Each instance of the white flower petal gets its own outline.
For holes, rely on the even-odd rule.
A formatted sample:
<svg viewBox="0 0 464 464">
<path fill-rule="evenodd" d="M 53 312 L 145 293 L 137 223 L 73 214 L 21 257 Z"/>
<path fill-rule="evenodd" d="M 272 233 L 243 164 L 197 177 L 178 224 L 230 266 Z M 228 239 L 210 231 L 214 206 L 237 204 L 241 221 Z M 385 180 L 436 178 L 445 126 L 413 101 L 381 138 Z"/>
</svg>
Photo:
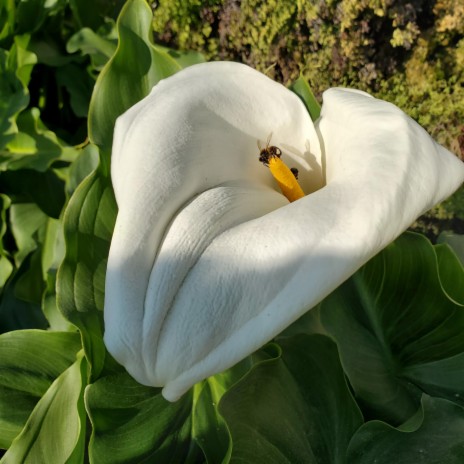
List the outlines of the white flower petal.
<svg viewBox="0 0 464 464">
<path fill-rule="evenodd" d="M 281 145 L 288 159 L 301 171 L 306 193 L 318 189 L 322 184 L 321 157 L 318 137 L 308 114 L 299 98 L 280 85 L 248 67 L 237 63 L 209 63 L 190 67 L 155 86 L 151 94 L 120 117 L 116 123 L 112 157 L 112 178 L 119 209 L 108 262 L 105 301 L 105 342 L 109 351 L 142 384 L 160 384 L 153 380 L 155 350 L 146 359 L 142 355 L 142 345 L 156 346 L 156 341 L 142 339 L 145 326 L 144 317 L 151 268 L 157 269 L 155 260 L 161 251 L 160 245 L 170 224 L 179 212 L 196 196 L 209 189 L 229 183 L 277 188 L 268 171 L 258 161 L 257 138 L 263 143 L 272 131 L 272 142 Z M 287 200 L 278 194 L 280 204 L 276 204 L 275 193 L 270 192 L 269 205 L 260 214 L 280 205 Z M 193 259 L 190 250 L 179 247 L 177 259 L 185 255 L 186 263 Z M 159 317 L 168 311 L 167 307 L 155 309 Z M 195 221 L 200 222 L 205 220 L 202 212 Z M 243 220 L 249 219 L 245 208 L 243 212 Z M 250 195 L 250 201 L 261 203 Z"/>
<path fill-rule="evenodd" d="M 207 161 L 213 167 L 210 181 L 205 181 L 205 168 L 199 169 L 194 159 L 201 161 L 210 154 L 192 133 L 185 144 L 170 150 L 170 141 L 177 139 L 166 127 L 182 127 L 182 118 L 174 111 L 164 118 L 162 102 L 165 88 L 151 105 L 144 100 L 139 113 L 132 109 L 115 149 L 121 168 L 114 168 L 113 175 L 120 211 L 109 259 L 105 316 L 106 327 L 105 340 L 110 351 L 139 382 L 151 385 L 164 385 L 163 396 L 174 401 L 197 381 L 231 366 L 269 340 L 326 296 L 370 258 L 407 228 L 417 216 L 453 192 L 464 179 L 464 165 L 430 138 L 425 131 L 396 107 L 360 92 L 334 88 L 326 92 L 318 128 L 325 152 L 327 186 L 287 206 L 281 196 L 273 192 L 261 173 L 269 174 L 257 161 L 256 138 L 265 139 L 267 130 L 279 134 L 275 144 L 293 144 L 301 154 L 309 141 L 311 148 L 317 145 L 301 125 L 313 126 L 300 112 L 299 102 L 276 95 L 292 94 L 257 73 L 239 65 L 217 63 L 196 66 L 193 72 L 221 82 L 227 89 L 224 95 L 211 83 L 202 94 L 202 82 L 190 81 L 190 94 L 187 98 L 185 124 L 194 126 L 204 100 L 210 98 L 209 87 L 220 105 L 227 101 L 232 115 L 227 121 L 246 121 L 236 136 L 247 141 L 230 139 L 226 128 L 217 126 L 215 117 L 201 116 L 195 133 L 206 141 L 214 140 L 218 148 L 224 139 L 224 149 L 214 152 L 220 161 Z M 150 144 L 164 149 L 143 154 L 144 163 L 160 167 L 165 161 L 165 175 L 174 185 L 174 191 L 153 177 L 156 168 L 145 169 L 129 159 L 150 143 L 151 135 L 139 130 L 138 118 L 162 128 Z M 253 113 L 243 103 L 244 93 L 252 106 L 269 104 L 270 115 L 278 111 L 291 121 L 277 124 L 273 115 L 268 126 L 264 124 L 266 113 L 261 110 Z M 137 200 L 127 199 L 133 181 L 128 180 L 131 170 L 144 181 Z M 237 155 L 233 147 L 241 147 L 240 163 L 226 168 L 232 175 L 226 179 L 221 167 Z M 140 228 L 143 238 L 134 245 L 126 230 L 133 224 L 133 234 Z M 211 69 L 227 66 L 228 72 L 213 76 Z M 143 194 L 156 204 L 151 212 Z M 234 77 L 230 69 L 236 66 L 241 68 Z M 174 96 L 170 103 L 172 108 L 179 104 Z M 236 84 L 242 77 L 246 90 Z M 185 188 L 195 182 L 198 190 Z M 315 149 L 316 164 L 322 164 Z M 145 302 L 145 319 L 140 303 Z M 146 231 L 158 229 L 152 236 Z M 160 247 L 162 233 L 167 233 Z"/>
</svg>

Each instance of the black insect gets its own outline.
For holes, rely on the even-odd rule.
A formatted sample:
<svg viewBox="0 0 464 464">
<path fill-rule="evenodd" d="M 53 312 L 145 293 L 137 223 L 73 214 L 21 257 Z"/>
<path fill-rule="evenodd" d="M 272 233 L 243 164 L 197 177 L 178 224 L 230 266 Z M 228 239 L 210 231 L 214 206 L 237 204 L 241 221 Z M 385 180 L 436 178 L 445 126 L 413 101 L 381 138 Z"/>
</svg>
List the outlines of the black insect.
<svg viewBox="0 0 464 464">
<path fill-rule="evenodd" d="M 293 174 L 296 180 L 297 178 L 298 180 L 298 176 L 299 172 L 297 168 L 293 167 L 291 168 L 290 169 Z"/>
<path fill-rule="evenodd" d="M 272 132 L 268 137 L 265 148 L 262 148 L 259 139 L 257 143 L 260 151 L 259 157 L 259 161 L 263 163 L 265 166 L 269 166 L 269 160 L 272 158 L 280 158 L 282 154 L 281 149 L 276 146 L 271 146 L 270 141 L 272 137 Z"/>
</svg>

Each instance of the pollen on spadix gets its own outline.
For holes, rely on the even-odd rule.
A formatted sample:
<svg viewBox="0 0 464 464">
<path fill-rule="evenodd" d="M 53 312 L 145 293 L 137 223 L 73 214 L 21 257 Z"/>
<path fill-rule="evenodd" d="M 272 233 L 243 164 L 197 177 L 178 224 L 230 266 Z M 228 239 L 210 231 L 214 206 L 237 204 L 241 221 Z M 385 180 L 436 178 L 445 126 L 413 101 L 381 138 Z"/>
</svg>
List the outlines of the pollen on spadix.
<svg viewBox="0 0 464 464">
<path fill-rule="evenodd" d="M 295 201 L 305 196 L 305 195 L 294 174 L 286 164 L 278 157 L 271 157 L 268 162 L 270 171 L 277 182 L 284 196 L 291 202 Z"/>
</svg>

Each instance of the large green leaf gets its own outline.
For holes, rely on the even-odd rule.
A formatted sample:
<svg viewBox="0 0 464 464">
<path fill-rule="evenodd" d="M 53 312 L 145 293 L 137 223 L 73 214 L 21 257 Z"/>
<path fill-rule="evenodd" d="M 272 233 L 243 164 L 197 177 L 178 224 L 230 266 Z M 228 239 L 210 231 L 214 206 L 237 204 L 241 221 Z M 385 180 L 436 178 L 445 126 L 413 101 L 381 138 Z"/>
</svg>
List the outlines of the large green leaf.
<svg viewBox="0 0 464 464">
<path fill-rule="evenodd" d="M 365 424 L 356 432 L 350 444 L 347 460 L 348 464 L 410 464 L 414 463 L 433 464 L 462 464 L 464 460 L 464 408 L 445 400 L 424 395 L 421 406 L 417 414 L 406 423 L 396 429 L 381 421 L 372 421 Z"/>
<path fill-rule="evenodd" d="M 2 464 L 38 463 L 57 463 L 80 464 L 84 461 L 85 445 L 86 419 L 83 396 L 86 380 L 86 364 L 85 359 L 82 355 L 54 381 L 36 405 L 25 426 L 21 432 L 15 439 L 1 461 Z"/>
<path fill-rule="evenodd" d="M 323 301 L 321 310 L 322 322 L 338 344 L 343 365 L 359 402 L 369 416 L 400 424 L 417 411 L 422 391 L 462 403 L 464 395 L 464 311 L 461 305 L 450 299 L 443 290 L 439 276 L 436 252 L 425 237 L 410 233 L 402 236 L 373 259 L 344 284 Z"/>
<path fill-rule="evenodd" d="M 340 363 L 336 346 L 328 337 L 320 335 L 299 335 L 279 341 L 283 354 L 272 359 L 258 364 L 241 380 L 224 395 L 218 408 L 228 425 L 232 439 L 232 450 L 230 462 L 291 464 L 298 463 L 344 463 L 347 446 L 353 434 L 362 423 L 362 417 L 348 389 Z"/>
<path fill-rule="evenodd" d="M 76 354 L 81 347 L 79 334 L 69 332 L 57 332 L 34 330 L 25 330 L 6 333 L 0 336 L 0 448 L 7 448 L 22 429 L 28 417 L 36 404 L 57 377 L 75 361 Z"/>
<path fill-rule="evenodd" d="M 99 156 L 97 147 L 94 145 L 89 143 L 82 149 L 78 153 L 78 155 L 75 160 L 70 166 L 67 178 L 66 192 L 70 195 L 75 191 L 80 183 L 98 167 L 99 161 Z"/>
<path fill-rule="evenodd" d="M 152 12 L 145 0 L 128 0 L 122 10 L 117 22 L 119 43 L 116 52 L 101 73 L 95 86 L 90 107 L 89 118 L 89 133 L 91 141 L 100 147 L 104 153 L 109 154 L 111 148 L 114 125 L 116 118 L 147 95 L 155 84 L 161 79 L 169 76 L 179 70 L 180 66 L 166 53 L 154 47 L 152 43 Z"/>
<path fill-rule="evenodd" d="M 169 403 L 162 397 L 159 389 L 143 386 L 134 381 L 127 373 L 102 377 L 87 388 L 85 397 L 86 405 L 93 427 L 89 450 L 90 461 L 95 464 L 140 463 L 158 463 L 169 464 L 186 463 L 198 453 L 190 438 L 191 426 L 191 394 L 187 394 L 176 403 Z"/>
<path fill-rule="evenodd" d="M 112 233 L 116 216 L 116 205 L 110 182 L 106 177 L 101 176 L 98 172 L 94 172 L 82 182 L 73 195 L 66 210 L 64 220 L 64 229 L 66 245 L 66 256 L 58 272 L 57 283 L 57 294 L 59 307 L 67 319 L 78 327 L 82 333 L 85 352 L 94 376 L 98 376 L 103 367 L 105 355 L 105 348 L 103 344 L 103 318 L 104 292 L 106 265 Z"/>
<path fill-rule="evenodd" d="M 212 463 L 222 462 L 230 448 L 230 437 L 227 427 L 218 410 L 218 406 L 222 397 L 226 391 L 249 371 L 252 365 L 252 357 L 248 357 L 232 368 L 224 372 L 208 378 L 205 380 L 196 384 L 193 389 L 192 436 L 202 450 L 207 462 Z"/>
</svg>

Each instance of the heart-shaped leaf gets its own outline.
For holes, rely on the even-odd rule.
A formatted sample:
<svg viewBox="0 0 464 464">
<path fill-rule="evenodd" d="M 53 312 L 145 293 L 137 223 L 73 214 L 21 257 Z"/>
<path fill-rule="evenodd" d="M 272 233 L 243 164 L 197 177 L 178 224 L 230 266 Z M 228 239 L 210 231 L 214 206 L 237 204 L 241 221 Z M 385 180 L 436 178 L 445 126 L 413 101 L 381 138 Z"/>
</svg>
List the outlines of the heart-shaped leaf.
<svg viewBox="0 0 464 464">
<path fill-rule="evenodd" d="M 278 341 L 283 354 L 273 359 L 259 363 L 240 381 L 231 388 L 222 398 L 219 409 L 226 422 L 232 438 L 231 463 L 240 462 L 291 464 L 299 462 L 332 463 L 344 463 L 347 446 L 353 434 L 362 423 L 362 417 L 348 389 L 340 363 L 336 346 L 328 337 L 320 335 L 299 335 Z"/>
<path fill-rule="evenodd" d="M 349 445 L 347 463 L 354 464 L 410 464 L 414 463 L 435 464 L 461 464 L 464 460 L 464 409 L 459 406 L 444 399 L 434 398 L 424 395 L 420 409 L 408 422 L 397 428 L 392 427 L 384 422 L 372 421 L 365 424 L 357 431 Z"/>
<path fill-rule="evenodd" d="M 462 404 L 464 393 L 464 309 L 444 292 L 439 276 L 436 252 L 426 237 L 410 233 L 402 236 L 373 259 L 344 284 L 323 301 L 321 308 L 322 322 L 338 344 L 343 366 L 354 389 L 358 401 L 363 407 L 367 415 L 397 424 L 404 422 L 417 410 L 422 392 L 440 396 Z"/>
</svg>

